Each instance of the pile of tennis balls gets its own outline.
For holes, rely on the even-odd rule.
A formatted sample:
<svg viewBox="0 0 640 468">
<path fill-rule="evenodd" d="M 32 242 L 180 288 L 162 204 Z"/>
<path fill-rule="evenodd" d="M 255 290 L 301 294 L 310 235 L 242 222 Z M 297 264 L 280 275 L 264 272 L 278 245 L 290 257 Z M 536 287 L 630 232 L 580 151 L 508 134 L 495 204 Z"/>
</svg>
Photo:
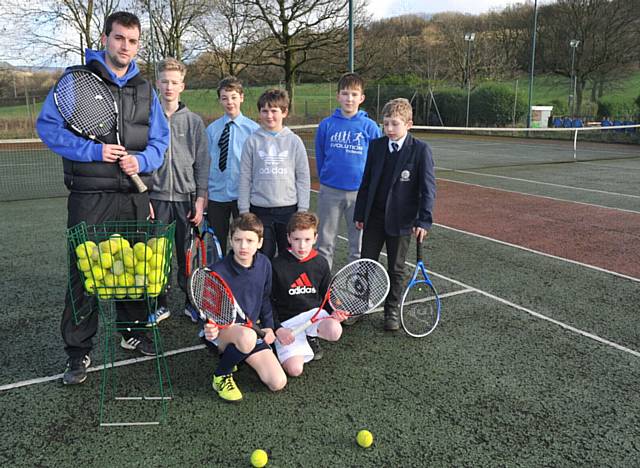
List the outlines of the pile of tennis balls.
<svg viewBox="0 0 640 468">
<path fill-rule="evenodd" d="M 152 297 L 158 296 L 167 282 L 167 276 L 165 272 L 165 253 L 167 246 L 167 238 L 153 237 L 146 242 L 137 242 L 132 247 L 129 241 L 119 234 L 113 234 L 109 238 L 99 242 L 87 241 L 77 246 L 75 250 L 78 269 L 83 273 L 85 290 L 91 294 L 97 293 L 100 299 L 123 299 L 127 298 L 136 299 L 140 298 L 145 292 Z"/>
</svg>

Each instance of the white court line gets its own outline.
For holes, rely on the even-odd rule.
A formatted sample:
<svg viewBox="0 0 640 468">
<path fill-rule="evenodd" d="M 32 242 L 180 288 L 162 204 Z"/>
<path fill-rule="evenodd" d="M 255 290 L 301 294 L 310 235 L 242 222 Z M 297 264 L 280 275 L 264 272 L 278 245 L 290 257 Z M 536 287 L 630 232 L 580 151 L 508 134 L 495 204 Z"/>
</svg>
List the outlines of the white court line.
<svg viewBox="0 0 640 468">
<path fill-rule="evenodd" d="M 454 169 L 436 166 L 436 169 L 451 171 L 453 172 L 467 174 L 496 178 L 528 183 L 532 184 L 549 186 L 566 189 L 595 193 L 640 199 L 640 195 L 625 194 L 616 192 L 612 192 L 594 189 L 585 188 L 566 185 L 544 182 L 536 181 L 527 179 L 483 173 L 472 171 Z"/>
<path fill-rule="evenodd" d="M 460 281 L 455 280 L 444 275 L 439 274 L 428 269 L 427 271 L 432 275 L 458 285 L 468 290 L 474 291 L 484 296 L 511 307 L 531 315 L 535 317 L 549 322 L 580 335 L 637 357 L 640 357 L 640 352 L 626 347 L 570 325 L 509 301 L 500 297 L 469 285 Z M 415 268 L 415 264 L 408 262 L 404 263 Z M 349 241 L 343 236 L 337 236 L 342 240 Z M 386 252 L 381 254 L 386 256 Z"/>
<path fill-rule="evenodd" d="M 505 189 L 486 185 L 478 184 L 439 177 L 437 179 L 453 183 L 457 183 L 465 185 L 472 186 L 494 190 L 502 192 L 524 195 L 568 203 L 572 203 L 606 209 L 637 214 L 640 214 L 640 211 L 631 210 L 622 208 L 608 206 L 590 203 L 577 201 L 531 193 Z M 636 197 L 635 195 L 629 195 L 617 193 L 610 193 L 613 195 L 619 195 L 623 196 Z"/>
</svg>

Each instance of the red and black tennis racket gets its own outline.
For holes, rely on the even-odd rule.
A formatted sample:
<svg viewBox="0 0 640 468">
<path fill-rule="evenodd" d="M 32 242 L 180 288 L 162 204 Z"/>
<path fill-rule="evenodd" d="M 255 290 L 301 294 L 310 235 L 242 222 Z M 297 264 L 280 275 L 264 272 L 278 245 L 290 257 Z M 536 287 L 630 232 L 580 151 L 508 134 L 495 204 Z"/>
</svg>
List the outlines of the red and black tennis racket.
<svg viewBox="0 0 640 468">
<path fill-rule="evenodd" d="M 119 113 L 117 103 L 112 93 L 106 84 L 100 77 L 88 70 L 77 69 L 65 72 L 55 84 L 53 97 L 58 110 L 68 125 L 74 130 L 85 137 L 106 144 L 101 138 L 115 130 L 117 144 L 120 145 L 119 121 L 118 117 Z M 148 189 L 137 173 L 130 176 L 138 191 L 143 193 Z"/>
<path fill-rule="evenodd" d="M 369 259 L 359 259 L 346 265 L 335 274 L 331 281 L 322 303 L 313 316 L 306 322 L 295 328 L 292 332 L 295 336 L 323 318 L 318 316 L 328 302 L 334 310 L 340 310 L 351 316 L 357 316 L 365 314 L 380 305 L 387 295 L 390 288 L 390 282 L 388 274 L 382 265 L 376 261 Z"/>
<path fill-rule="evenodd" d="M 244 313 L 235 299 L 231 290 L 223 278 L 215 272 L 203 267 L 195 270 L 191 275 L 188 288 L 191 301 L 203 320 L 210 321 L 222 329 L 227 328 L 236 323 L 253 329 L 260 338 L 264 338 L 265 334 L 263 330 L 251 321 Z"/>
</svg>

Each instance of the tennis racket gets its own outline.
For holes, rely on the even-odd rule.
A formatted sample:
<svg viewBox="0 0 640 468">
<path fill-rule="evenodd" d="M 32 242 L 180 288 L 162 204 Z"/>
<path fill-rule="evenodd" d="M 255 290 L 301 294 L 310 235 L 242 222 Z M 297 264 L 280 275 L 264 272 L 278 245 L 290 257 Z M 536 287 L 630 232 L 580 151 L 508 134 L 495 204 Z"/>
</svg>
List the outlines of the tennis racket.
<svg viewBox="0 0 640 468">
<path fill-rule="evenodd" d="M 416 267 L 406 289 L 402 299 L 400 312 L 401 324 L 406 333 L 413 337 L 423 337 L 429 335 L 437 326 L 440 319 L 441 305 L 439 296 L 429 277 L 422 259 L 422 243 L 416 240 L 416 248 L 417 256 Z"/>
<path fill-rule="evenodd" d="M 85 137 L 106 144 L 101 138 L 108 134 L 115 129 L 117 144 L 121 145 L 120 140 L 117 103 L 112 93 L 104 81 L 95 74 L 87 70 L 78 69 L 69 71 L 62 75 L 54 87 L 54 100 L 57 108 L 68 125 L 74 130 Z M 130 176 L 138 191 L 145 192 L 147 188 L 138 175 Z"/>
<path fill-rule="evenodd" d="M 388 274 L 382 265 L 376 261 L 369 259 L 359 259 L 346 265 L 335 274 L 331 281 L 321 305 L 312 317 L 306 322 L 295 328 L 292 332 L 295 336 L 305 330 L 313 324 L 324 318 L 318 316 L 327 303 L 335 310 L 341 310 L 352 316 L 362 315 L 376 308 L 386 297 L 390 288 L 390 282 Z"/>
<path fill-rule="evenodd" d="M 260 338 L 264 338 L 265 334 L 258 326 L 248 319 L 236 301 L 231 290 L 222 277 L 205 267 L 194 270 L 190 278 L 188 290 L 191 301 L 203 320 L 206 320 L 217 325 L 221 329 L 227 328 L 236 323 L 238 317 L 241 321 L 239 324 L 247 327 L 253 329 Z"/>
<path fill-rule="evenodd" d="M 201 267 L 206 266 L 205 259 L 205 252 L 204 243 L 200 234 L 200 230 L 198 226 L 192 224 L 188 236 L 188 246 L 185 255 L 185 260 L 186 264 L 185 271 L 186 276 L 188 279 L 196 269 Z M 195 213 L 195 194 L 191 194 L 191 214 Z"/>
</svg>

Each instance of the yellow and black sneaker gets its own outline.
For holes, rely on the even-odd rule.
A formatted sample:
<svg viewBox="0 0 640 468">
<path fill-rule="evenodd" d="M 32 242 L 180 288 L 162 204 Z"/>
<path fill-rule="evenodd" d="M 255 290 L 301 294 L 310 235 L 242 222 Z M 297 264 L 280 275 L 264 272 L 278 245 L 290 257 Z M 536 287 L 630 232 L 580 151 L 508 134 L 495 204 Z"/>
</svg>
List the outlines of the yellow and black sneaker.
<svg viewBox="0 0 640 468">
<path fill-rule="evenodd" d="M 219 397 L 228 402 L 237 402 L 241 401 L 243 397 L 234 380 L 232 374 L 229 374 L 220 376 L 213 375 L 212 385 L 213 389 L 217 392 Z"/>
</svg>

